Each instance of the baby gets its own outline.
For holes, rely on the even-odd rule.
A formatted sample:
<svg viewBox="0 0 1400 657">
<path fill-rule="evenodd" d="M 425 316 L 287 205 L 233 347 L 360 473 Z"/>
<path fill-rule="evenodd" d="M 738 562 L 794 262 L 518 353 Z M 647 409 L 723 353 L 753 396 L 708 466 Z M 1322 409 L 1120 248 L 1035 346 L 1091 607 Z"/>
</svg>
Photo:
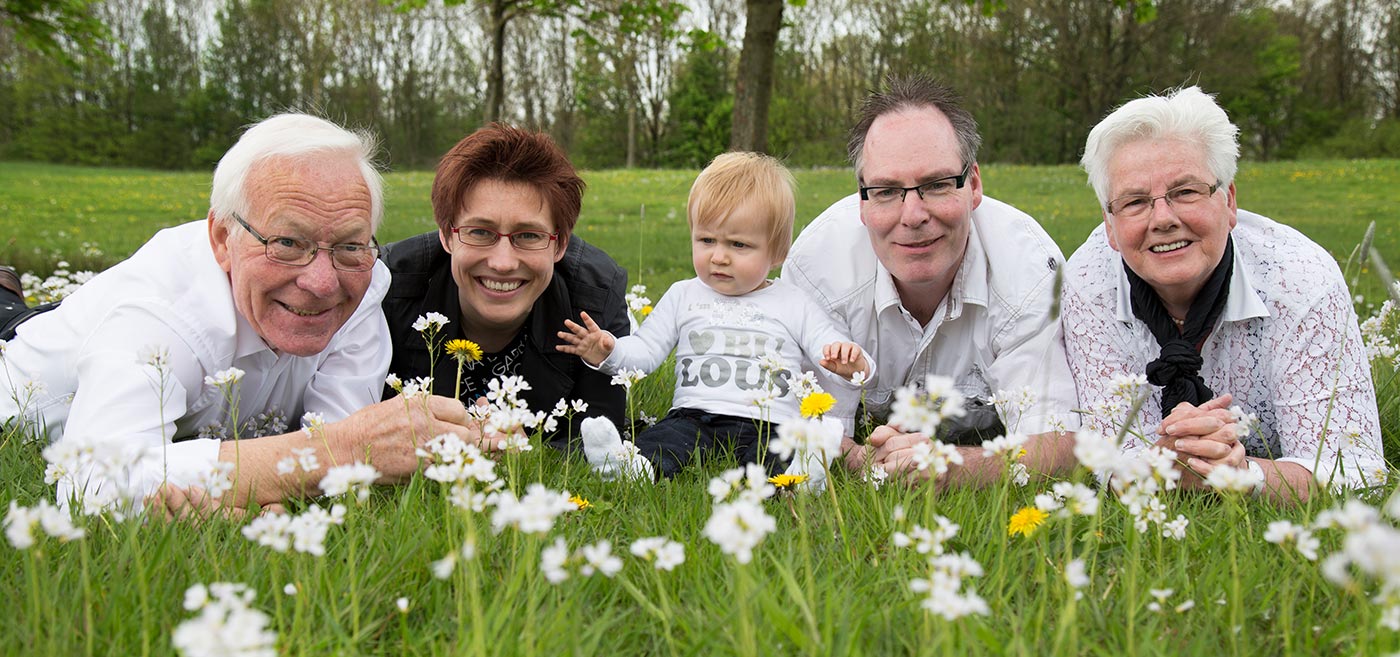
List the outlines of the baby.
<svg viewBox="0 0 1400 657">
<path fill-rule="evenodd" d="M 804 356 L 832 374 L 824 376 L 835 384 L 856 387 L 850 378 L 857 373 L 874 376 L 872 358 L 838 331 L 825 313 L 797 288 L 781 280 L 768 280 L 768 272 L 782 263 L 790 247 L 795 209 L 793 176 L 774 158 L 757 153 L 737 152 L 719 155 L 696 179 L 689 196 L 688 207 L 693 265 L 698 277 L 673 284 L 634 335 L 617 339 L 583 312 L 581 325 L 567 319 L 558 350 L 580 356 L 588 364 L 612 375 L 624 369 L 654 370 L 675 349 L 676 385 L 671 412 L 636 438 L 636 448 L 662 476 L 671 477 L 699 456 L 716 449 L 728 449 L 739 462 L 766 463 L 771 475 L 784 468 L 766 450 L 775 426 L 800 417 L 795 383 Z M 594 468 L 609 470 L 608 459 L 623 447 L 614 431 L 601 437 L 585 430 L 585 452 Z"/>
</svg>

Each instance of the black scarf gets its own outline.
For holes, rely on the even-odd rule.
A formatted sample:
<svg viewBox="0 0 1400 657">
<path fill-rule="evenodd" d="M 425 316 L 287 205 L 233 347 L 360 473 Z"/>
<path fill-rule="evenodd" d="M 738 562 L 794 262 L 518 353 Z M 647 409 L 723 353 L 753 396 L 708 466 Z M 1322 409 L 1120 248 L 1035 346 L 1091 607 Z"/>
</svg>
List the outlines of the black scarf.
<svg viewBox="0 0 1400 657">
<path fill-rule="evenodd" d="M 1161 348 L 1159 357 L 1146 365 L 1146 375 L 1149 382 L 1163 388 L 1161 410 L 1164 418 L 1182 401 L 1199 405 L 1213 398 L 1214 394 L 1198 373 L 1203 363 L 1199 350 L 1225 308 L 1233 265 L 1233 238 L 1228 236 L 1224 254 L 1203 287 L 1192 302 L 1183 326 L 1179 328 L 1153 288 L 1123 262 L 1129 282 L 1133 314 L 1148 326 Z"/>
</svg>

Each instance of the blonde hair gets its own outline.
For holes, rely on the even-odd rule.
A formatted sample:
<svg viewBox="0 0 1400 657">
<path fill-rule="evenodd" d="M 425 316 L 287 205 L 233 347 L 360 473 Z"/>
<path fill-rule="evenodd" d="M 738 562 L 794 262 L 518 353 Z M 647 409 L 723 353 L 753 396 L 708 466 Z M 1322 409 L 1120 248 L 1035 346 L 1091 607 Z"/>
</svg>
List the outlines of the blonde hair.
<svg viewBox="0 0 1400 657">
<path fill-rule="evenodd" d="M 730 152 L 719 155 L 699 174 L 690 191 L 687 208 L 689 225 L 693 231 L 696 226 L 709 227 L 722 225 L 734 210 L 747 203 L 755 204 L 763 217 L 769 218 L 769 251 L 776 263 L 784 260 L 791 244 L 795 212 L 794 191 L 797 183 L 789 170 L 773 157 L 756 152 Z"/>
</svg>

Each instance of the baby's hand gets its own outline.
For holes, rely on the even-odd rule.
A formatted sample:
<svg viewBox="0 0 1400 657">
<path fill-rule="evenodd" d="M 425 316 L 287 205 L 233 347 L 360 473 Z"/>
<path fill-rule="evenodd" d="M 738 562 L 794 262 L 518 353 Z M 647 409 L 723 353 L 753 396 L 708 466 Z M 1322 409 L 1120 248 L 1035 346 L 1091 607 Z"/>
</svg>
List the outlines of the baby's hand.
<svg viewBox="0 0 1400 657">
<path fill-rule="evenodd" d="M 565 327 L 569 330 L 558 332 L 558 336 L 568 344 L 556 345 L 558 351 L 579 356 L 595 368 L 610 355 L 616 343 L 616 338 L 609 332 L 600 328 L 589 316 L 586 312 L 581 312 L 581 317 L 584 323 L 583 327 L 571 320 L 565 320 Z"/>
<path fill-rule="evenodd" d="M 827 370 L 849 380 L 857 371 L 869 375 L 868 363 L 860 347 L 852 342 L 837 342 L 828 344 L 823 347 L 823 357 L 819 364 Z"/>
</svg>

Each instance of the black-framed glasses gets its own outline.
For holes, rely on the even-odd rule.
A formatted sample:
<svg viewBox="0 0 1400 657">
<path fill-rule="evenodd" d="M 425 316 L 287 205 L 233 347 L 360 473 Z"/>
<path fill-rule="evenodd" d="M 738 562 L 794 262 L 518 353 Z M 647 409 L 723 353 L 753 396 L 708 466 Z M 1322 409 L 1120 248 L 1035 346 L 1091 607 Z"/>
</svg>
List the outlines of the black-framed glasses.
<svg viewBox="0 0 1400 657">
<path fill-rule="evenodd" d="M 548 248 L 558 238 L 558 234 L 539 231 L 525 230 L 512 233 L 501 233 L 486 227 L 475 226 L 452 227 L 451 232 L 456 235 L 458 241 L 464 245 L 476 247 L 489 247 L 494 245 L 502 238 L 507 238 L 514 248 L 522 250 L 542 250 Z"/>
<path fill-rule="evenodd" d="M 912 187 L 884 186 L 859 186 L 861 200 L 883 205 L 897 205 L 903 203 L 910 191 L 915 192 L 921 200 L 929 200 L 944 197 L 965 186 L 967 179 L 970 174 L 970 163 L 965 165 L 960 174 L 928 181 Z"/>
<path fill-rule="evenodd" d="M 1185 184 L 1171 189 L 1161 195 L 1132 194 L 1119 197 L 1109 202 L 1104 208 L 1108 213 L 1118 218 L 1132 220 L 1143 218 L 1148 215 L 1158 199 L 1163 199 L 1172 210 L 1188 210 L 1195 204 L 1205 200 L 1212 196 L 1222 184 L 1218 179 L 1213 185 L 1202 182 Z"/>
<path fill-rule="evenodd" d="M 278 235 L 264 237 L 236 213 L 232 213 L 233 218 L 256 239 L 265 246 L 265 256 L 273 262 L 290 266 L 305 266 L 313 262 L 318 251 L 329 251 L 333 268 L 344 271 L 366 271 L 372 269 L 378 256 L 379 247 L 372 236 L 370 244 L 343 243 L 330 246 L 321 246 L 316 242 L 302 238 Z"/>
</svg>

